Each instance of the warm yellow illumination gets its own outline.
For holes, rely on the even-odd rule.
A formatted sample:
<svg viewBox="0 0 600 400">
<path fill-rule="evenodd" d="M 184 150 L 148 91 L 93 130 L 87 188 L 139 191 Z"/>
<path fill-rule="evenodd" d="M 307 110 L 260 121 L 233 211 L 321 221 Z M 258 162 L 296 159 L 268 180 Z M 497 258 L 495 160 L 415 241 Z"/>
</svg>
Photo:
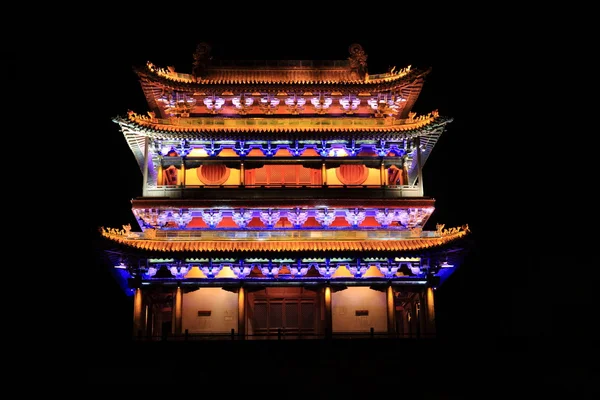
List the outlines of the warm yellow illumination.
<svg viewBox="0 0 600 400">
<path fill-rule="evenodd" d="M 384 276 L 376 266 L 372 265 L 371 265 L 363 275 L 363 277 L 382 277 Z"/>
<path fill-rule="evenodd" d="M 228 231 L 210 232 L 205 232 L 199 237 L 191 237 L 185 234 L 180 237 L 159 237 L 155 230 L 146 230 L 144 234 L 112 228 L 102 228 L 101 232 L 103 236 L 111 240 L 136 248 L 153 251 L 195 251 L 202 252 L 221 251 L 225 252 L 232 251 L 386 251 L 398 251 L 423 249 L 441 245 L 462 237 L 468 233 L 468 226 L 454 228 L 441 236 L 432 236 L 430 232 L 410 232 L 410 236 L 406 236 L 406 232 L 388 232 L 386 237 L 382 239 L 375 238 L 369 239 L 367 231 L 341 231 L 321 232 L 323 236 L 319 238 L 308 235 L 303 231 L 292 231 L 286 239 L 280 237 L 269 239 L 253 237 L 243 240 L 229 241 L 223 240 L 222 235 L 226 235 Z M 148 234 L 153 231 L 153 235 Z"/>
<path fill-rule="evenodd" d="M 332 278 L 345 277 L 352 277 L 352 275 L 348 269 L 344 266 L 341 266 L 336 269 L 336 271 L 332 274 Z"/>
<path fill-rule="evenodd" d="M 173 311 L 172 309 L 174 318 L 173 331 L 174 334 L 182 334 L 182 316 L 183 294 L 182 289 L 179 285 L 175 291 Z"/>
<path fill-rule="evenodd" d="M 241 287 L 238 290 L 238 335 L 245 336 L 246 308 L 246 303 L 245 288 Z"/>
<path fill-rule="evenodd" d="M 236 278 L 236 277 L 231 268 L 229 267 L 223 267 L 215 277 L 216 278 Z"/>
<path fill-rule="evenodd" d="M 168 66 L 165 68 L 159 67 L 148 61 L 146 65 L 148 71 L 159 77 L 164 78 L 169 81 L 190 84 L 200 88 L 207 84 L 218 84 L 237 83 L 251 81 L 254 83 L 293 83 L 297 84 L 302 83 L 334 83 L 339 82 L 344 78 L 344 83 L 352 83 L 358 85 L 399 81 L 411 72 L 411 66 L 396 70 L 395 67 L 388 72 L 380 74 L 368 74 L 362 79 L 356 79 L 349 81 L 345 80 L 346 75 L 349 70 L 335 71 L 328 73 L 324 73 L 320 79 L 315 79 L 313 71 L 309 70 L 303 73 L 303 70 L 295 70 L 293 74 L 285 73 L 290 70 L 283 70 L 283 75 L 280 71 L 268 70 L 257 77 L 256 69 L 249 72 L 242 69 L 238 70 L 228 71 L 226 76 L 220 74 L 214 75 L 210 78 L 195 77 L 191 74 L 176 72 L 173 66 Z M 232 96 L 234 93 L 230 91 L 223 91 L 220 95 L 227 96 Z M 276 94 L 280 96 L 285 96 L 288 92 L 281 91 Z M 341 92 L 334 92 L 331 95 L 341 95 Z M 262 95 L 258 91 L 252 95 Z M 305 92 L 304 95 L 313 95 L 309 92 Z M 339 72 L 342 72 L 343 78 L 341 78 Z"/>
<path fill-rule="evenodd" d="M 332 323 L 334 332 L 369 332 L 372 326 L 375 332 L 387 332 L 386 301 L 386 293 L 366 287 L 352 287 L 333 293 L 332 297 L 333 317 Z M 368 311 L 368 315 L 360 316 L 355 315 L 357 310 Z"/>
<path fill-rule="evenodd" d="M 129 121 L 158 130 L 174 132 L 197 132 L 218 131 L 235 132 L 239 131 L 284 132 L 313 131 L 322 132 L 333 131 L 362 132 L 366 131 L 375 132 L 395 132 L 413 130 L 429 125 L 439 118 L 439 113 L 435 111 L 425 115 L 418 116 L 414 113 L 410 113 L 408 118 L 402 119 L 380 118 L 368 118 L 346 117 L 333 120 L 326 117 L 304 118 L 278 118 L 274 119 L 256 118 L 239 118 L 197 117 L 168 119 L 152 118 L 129 111 L 128 116 Z"/>
<path fill-rule="evenodd" d="M 194 266 L 195 267 L 190 268 L 190 269 L 184 278 L 186 279 L 191 278 L 206 278 L 206 276 L 199 268 Z"/>
<path fill-rule="evenodd" d="M 348 156 L 348 154 L 345 149 L 337 148 L 333 148 L 329 151 L 328 156 L 331 157 L 344 157 Z"/>
<path fill-rule="evenodd" d="M 434 292 L 432 288 L 427 288 L 426 294 L 427 304 L 428 322 L 431 323 L 435 320 L 435 313 L 434 296 Z"/>
<path fill-rule="evenodd" d="M 388 333 L 395 333 L 395 318 L 394 320 L 395 313 L 395 309 L 393 289 L 391 285 L 388 285 L 386 291 L 387 314 Z"/>
<path fill-rule="evenodd" d="M 136 288 L 134 295 L 134 301 L 133 324 L 133 330 L 134 336 L 138 336 L 140 332 L 143 328 L 142 311 L 142 292 L 141 288 Z"/>
<path fill-rule="evenodd" d="M 332 333 L 333 324 L 332 313 L 332 302 L 331 289 L 328 284 L 324 289 L 324 295 L 325 317 L 325 324 L 326 332 Z"/>
<path fill-rule="evenodd" d="M 194 148 L 188 153 L 188 157 L 207 157 L 209 156 L 207 152 L 204 148 Z"/>
<path fill-rule="evenodd" d="M 235 151 L 234 149 L 230 148 L 225 148 L 219 152 L 218 157 L 239 157 L 239 156 Z"/>
</svg>

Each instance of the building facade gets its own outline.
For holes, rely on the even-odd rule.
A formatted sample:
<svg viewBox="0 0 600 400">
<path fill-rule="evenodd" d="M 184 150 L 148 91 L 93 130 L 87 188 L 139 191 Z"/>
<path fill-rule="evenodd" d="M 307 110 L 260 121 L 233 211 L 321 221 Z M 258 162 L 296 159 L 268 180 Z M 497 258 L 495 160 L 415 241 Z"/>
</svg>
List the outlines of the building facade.
<svg viewBox="0 0 600 400">
<path fill-rule="evenodd" d="M 133 335 L 137 338 L 175 338 L 230 337 L 238 339 L 342 337 L 368 335 L 391 337 L 435 337 L 435 291 L 460 263 L 460 238 L 467 234 L 468 226 L 427 231 L 423 228 L 433 212 L 435 200 L 424 195 L 422 168 L 450 119 L 435 112 L 418 116 L 412 110 L 430 70 L 404 68 L 370 76 L 362 46 L 351 45 L 349 59 L 330 61 L 214 61 L 210 56 L 210 46 L 201 43 L 196 50 L 191 74 L 149 64 L 135 69 L 148 103 L 147 113 L 132 112 L 115 119 L 143 173 L 143 196 L 132 200 L 132 210 L 140 227 L 100 228 L 107 244 L 106 255 L 127 292 L 133 296 Z"/>
</svg>

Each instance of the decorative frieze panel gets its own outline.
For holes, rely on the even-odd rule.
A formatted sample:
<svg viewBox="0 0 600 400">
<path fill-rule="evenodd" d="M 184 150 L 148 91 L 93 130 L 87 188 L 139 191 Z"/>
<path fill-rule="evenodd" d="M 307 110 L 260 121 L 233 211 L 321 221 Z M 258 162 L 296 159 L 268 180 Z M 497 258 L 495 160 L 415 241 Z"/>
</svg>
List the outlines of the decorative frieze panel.
<svg viewBox="0 0 600 400">
<path fill-rule="evenodd" d="M 260 219 L 266 227 L 271 228 L 279 221 L 280 217 L 280 212 L 272 209 L 268 209 L 267 211 L 261 211 L 260 214 Z"/>
<path fill-rule="evenodd" d="M 213 278 L 223 269 L 222 265 L 218 264 L 209 263 L 209 265 L 201 265 L 199 268 L 204 275 L 208 278 Z"/>
<path fill-rule="evenodd" d="M 382 227 L 386 227 L 390 225 L 394 220 L 395 213 L 394 212 L 390 212 L 388 211 L 390 210 L 387 209 L 383 210 L 377 210 L 375 214 L 375 219 Z"/>
<path fill-rule="evenodd" d="M 247 277 L 250 273 L 252 269 L 252 267 L 243 263 L 242 263 L 235 265 L 231 268 L 236 278 L 241 279 Z"/>
<path fill-rule="evenodd" d="M 181 279 L 185 277 L 192 267 L 187 264 L 184 264 L 180 262 L 178 262 L 174 265 L 172 265 L 168 267 L 168 268 L 172 275 L 178 279 Z"/>
<path fill-rule="evenodd" d="M 350 224 L 351 227 L 355 228 L 357 227 L 363 222 L 366 217 L 366 212 L 357 208 L 356 208 L 352 210 L 347 210 L 345 213 L 345 217 L 346 221 Z"/>
<path fill-rule="evenodd" d="M 223 213 L 219 210 L 217 211 L 211 210 L 209 211 L 202 211 L 202 218 L 205 223 L 211 228 L 215 228 L 223 218 Z"/>
<path fill-rule="evenodd" d="M 367 271 L 373 267 L 377 268 L 386 279 L 401 279 L 415 277 L 424 277 L 431 269 L 454 268 L 447 261 L 447 256 L 442 256 L 438 259 L 428 259 L 424 260 L 417 257 L 406 258 L 366 257 L 362 259 L 344 257 L 326 258 L 246 258 L 242 259 L 236 258 L 150 259 L 136 273 L 134 268 L 126 269 L 132 274 L 140 273 L 144 280 L 165 279 L 164 275 L 157 272 L 164 267 L 175 279 L 184 279 L 193 267 L 197 267 L 207 277 L 202 279 L 215 279 L 220 272 L 226 267 L 230 268 L 237 279 L 263 279 L 267 278 L 288 279 L 304 279 L 312 268 L 321 276 L 311 275 L 315 279 L 348 279 L 348 273 L 335 274 L 342 267 L 346 268 L 354 279 L 363 279 Z M 253 269 L 260 271 L 261 275 L 250 275 Z M 368 280 L 378 276 L 370 274 Z M 401 268 L 403 273 L 398 275 Z M 123 268 L 119 265 L 114 268 Z M 197 275 L 192 279 L 198 279 Z"/>
<path fill-rule="evenodd" d="M 243 228 L 245 228 L 252 219 L 253 217 L 253 212 L 248 210 L 242 209 L 241 210 L 232 212 L 232 220 L 236 223 L 238 227 Z"/>
<path fill-rule="evenodd" d="M 316 210 L 315 217 L 316 221 L 320 223 L 323 227 L 328 227 L 334 221 L 336 217 L 336 213 L 335 210 L 328 209 L 326 208 L 327 209 L 322 209 Z"/>
<path fill-rule="evenodd" d="M 338 268 L 338 266 L 337 265 L 333 265 L 329 263 L 328 259 L 325 264 L 312 263 L 308 266 L 315 267 L 322 276 L 326 278 L 331 278 L 331 277 L 335 272 Z"/>
<path fill-rule="evenodd" d="M 231 218 L 238 228 L 246 229 L 253 218 L 260 219 L 264 225 L 264 229 L 320 229 L 314 226 L 304 227 L 305 223 L 312 217 L 323 227 L 329 228 L 338 217 L 343 219 L 348 223 L 338 224 L 333 229 L 339 230 L 348 229 L 362 229 L 364 222 L 366 227 L 373 228 L 373 219 L 378 223 L 378 227 L 386 229 L 412 231 L 418 233 L 417 227 L 421 230 L 433 211 L 434 207 L 393 209 L 363 208 L 301 208 L 297 207 L 292 209 L 284 208 L 277 208 L 259 209 L 255 208 L 227 209 L 168 209 L 164 210 L 150 209 L 134 209 L 134 213 L 138 220 L 142 229 L 179 230 L 186 230 L 190 222 L 195 218 L 201 218 L 209 228 L 197 228 L 196 224 L 194 229 L 216 229 L 225 216 Z M 292 226 L 283 227 L 280 223 L 281 218 L 286 218 Z M 373 218 L 367 225 L 365 221 L 368 216 Z"/>
<path fill-rule="evenodd" d="M 261 265 L 260 270 L 262 274 L 266 277 L 273 277 L 279 274 L 280 266 L 278 265 L 272 264 L 270 263 L 266 265 Z"/>
<path fill-rule="evenodd" d="M 306 275 L 309 269 L 309 265 L 302 265 L 301 263 L 298 263 L 294 264 L 287 265 L 290 270 L 291 275 L 294 277 L 301 277 Z"/>
<path fill-rule="evenodd" d="M 307 210 L 303 210 L 299 208 L 295 208 L 295 209 L 287 212 L 287 218 L 290 223 L 295 227 L 293 228 L 299 228 L 305 223 L 308 218 L 308 212 Z"/>
<path fill-rule="evenodd" d="M 379 271 L 387 278 L 391 278 L 395 276 L 400 266 L 401 265 L 395 265 L 388 263 L 386 264 L 379 264 L 378 267 Z"/>
<path fill-rule="evenodd" d="M 323 157 L 329 158 L 334 156 L 331 151 L 335 144 L 335 149 L 345 155 L 353 157 L 361 154 L 361 158 L 370 155 L 374 157 L 398 157 L 409 156 L 407 162 L 414 157 L 414 145 L 411 138 L 399 140 L 375 140 L 363 141 L 358 145 L 354 139 L 348 140 L 337 140 L 333 143 L 322 138 L 315 147 L 315 141 L 285 140 L 278 140 L 277 148 L 287 150 L 293 157 L 303 157 L 305 150 L 314 149 Z M 194 158 L 206 156 L 215 157 L 224 149 L 232 149 L 241 157 L 246 156 L 251 149 L 246 140 L 206 140 L 202 141 L 190 140 L 154 140 L 151 144 L 149 149 L 151 157 L 158 162 L 158 157 L 189 157 Z M 268 155 L 269 139 L 252 141 L 252 148 L 259 148 L 264 155 Z M 244 112 L 240 104 L 247 104 L 249 97 L 239 104 L 242 109 L 236 111 L 239 113 Z M 201 152 L 191 152 L 195 149 L 203 149 L 207 152 L 203 156 Z M 250 107 L 246 106 L 246 113 Z M 375 150 L 374 154 L 371 150 Z"/>
</svg>

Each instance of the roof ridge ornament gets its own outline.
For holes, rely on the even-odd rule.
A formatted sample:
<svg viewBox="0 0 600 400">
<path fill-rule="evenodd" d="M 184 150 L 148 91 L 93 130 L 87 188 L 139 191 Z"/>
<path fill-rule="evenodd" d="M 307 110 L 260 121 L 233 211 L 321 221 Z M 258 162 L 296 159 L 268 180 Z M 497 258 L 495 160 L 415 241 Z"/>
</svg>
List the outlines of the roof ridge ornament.
<svg viewBox="0 0 600 400">
<path fill-rule="evenodd" d="M 197 46 L 193 56 L 194 61 L 193 62 L 192 74 L 196 79 L 200 79 L 202 74 L 212 59 L 212 56 L 210 55 L 211 47 L 208 43 L 202 42 L 197 45 Z"/>
<path fill-rule="evenodd" d="M 367 60 L 368 56 L 365 52 L 361 45 L 356 43 L 349 46 L 350 57 L 348 58 L 352 71 L 358 73 L 361 79 L 365 79 L 367 75 Z"/>
</svg>

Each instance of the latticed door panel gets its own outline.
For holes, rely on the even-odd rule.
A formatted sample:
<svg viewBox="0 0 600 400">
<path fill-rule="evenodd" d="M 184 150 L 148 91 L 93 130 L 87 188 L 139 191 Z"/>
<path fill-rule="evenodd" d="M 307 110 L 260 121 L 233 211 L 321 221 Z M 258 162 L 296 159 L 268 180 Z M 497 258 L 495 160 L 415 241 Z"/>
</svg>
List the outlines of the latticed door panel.
<svg viewBox="0 0 600 400">
<path fill-rule="evenodd" d="M 302 302 L 300 305 L 300 326 L 303 333 L 314 333 L 316 321 L 315 304 L 314 302 Z"/>
<path fill-rule="evenodd" d="M 254 169 L 254 184 L 261 185 L 268 185 L 269 183 L 267 170 L 264 168 Z"/>
<path fill-rule="evenodd" d="M 253 323 L 255 332 L 262 332 L 266 333 L 268 326 L 268 304 L 265 302 L 254 302 L 254 314 Z"/>
<path fill-rule="evenodd" d="M 269 319 L 268 317 L 269 324 L 268 328 L 270 333 L 275 333 L 280 328 L 284 328 L 283 319 L 283 303 L 280 299 L 280 301 L 270 301 L 269 304 Z"/>
<path fill-rule="evenodd" d="M 268 185 L 279 186 L 283 185 L 290 186 L 305 186 L 318 185 L 322 184 L 321 171 L 304 167 L 300 165 L 269 165 L 259 168 L 245 171 L 245 179 L 246 185 L 261 185 L 270 186 Z"/>
<path fill-rule="evenodd" d="M 297 301 L 285 301 L 285 326 L 286 330 L 292 329 L 297 330 L 299 326 L 299 309 Z"/>
<path fill-rule="evenodd" d="M 283 174 L 283 181 L 282 183 L 286 185 L 297 185 L 298 183 L 298 166 L 291 166 L 287 167 L 281 166 L 281 167 Z"/>
<path fill-rule="evenodd" d="M 316 316 L 315 303 L 313 300 L 289 299 L 279 299 L 262 299 L 254 301 L 253 330 L 255 334 L 260 335 L 268 334 L 272 335 L 280 332 L 284 335 L 313 335 L 316 331 Z"/>
</svg>

